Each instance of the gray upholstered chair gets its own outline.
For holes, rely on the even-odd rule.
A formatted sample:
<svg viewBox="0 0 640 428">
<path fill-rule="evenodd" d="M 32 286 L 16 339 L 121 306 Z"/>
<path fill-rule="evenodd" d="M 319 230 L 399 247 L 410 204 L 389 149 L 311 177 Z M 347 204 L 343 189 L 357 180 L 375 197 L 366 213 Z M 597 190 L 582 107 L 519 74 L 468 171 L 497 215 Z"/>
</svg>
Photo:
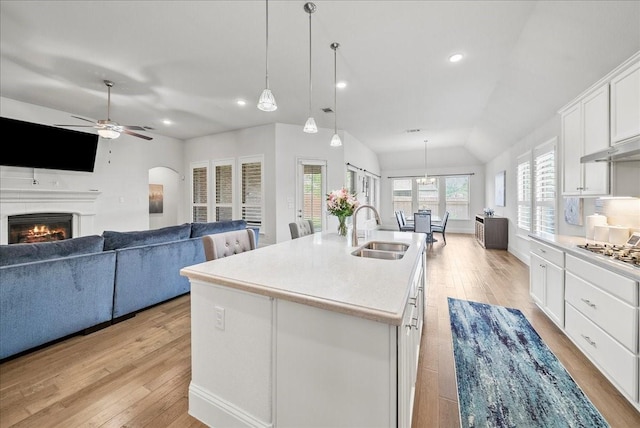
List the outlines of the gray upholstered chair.
<svg viewBox="0 0 640 428">
<path fill-rule="evenodd" d="M 255 249 L 255 238 L 253 229 L 238 230 L 202 236 L 206 260 L 208 261 L 217 259 L 248 251 Z"/>
<path fill-rule="evenodd" d="M 414 231 L 416 232 L 425 233 L 426 235 L 427 242 L 433 242 L 432 234 L 431 213 L 421 212 L 417 212 L 419 213 L 414 213 Z"/>
<path fill-rule="evenodd" d="M 401 231 L 414 231 L 414 225 L 412 224 L 406 224 L 404 220 L 404 216 L 402 215 L 401 211 L 395 211 L 395 214 L 398 225 L 398 229 Z"/>
<path fill-rule="evenodd" d="M 446 244 L 446 238 L 445 233 L 448 217 L 449 219 L 449 213 L 450 212 L 446 211 L 441 223 L 432 225 L 432 233 L 440 233 L 442 236 L 445 246 Z"/>
<path fill-rule="evenodd" d="M 313 224 L 311 220 L 298 220 L 298 221 L 290 223 L 289 224 L 290 231 L 292 240 L 294 239 L 314 233 L 314 228 Z"/>
</svg>

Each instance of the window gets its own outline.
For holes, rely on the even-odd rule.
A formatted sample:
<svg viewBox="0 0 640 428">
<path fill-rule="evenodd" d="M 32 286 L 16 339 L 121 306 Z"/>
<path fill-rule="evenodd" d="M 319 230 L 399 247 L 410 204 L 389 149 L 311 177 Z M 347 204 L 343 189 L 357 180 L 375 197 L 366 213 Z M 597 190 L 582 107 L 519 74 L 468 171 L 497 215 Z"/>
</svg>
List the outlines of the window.
<svg viewBox="0 0 640 428">
<path fill-rule="evenodd" d="M 470 175 L 453 175 L 425 178 L 393 178 L 393 211 L 403 210 L 407 213 L 413 213 L 421 209 L 431 209 L 433 216 L 443 216 L 446 210 L 450 212 L 450 219 L 461 220 L 468 220 L 470 209 Z"/>
<path fill-rule="evenodd" d="M 241 218 L 245 220 L 249 226 L 262 226 L 263 214 L 263 184 L 262 167 L 263 163 L 262 159 L 252 158 L 245 158 L 240 160 L 241 180 Z"/>
<path fill-rule="evenodd" d="M 219 161 L 214 161 L 214 203 L 214 209 L 215 221 L 233 220 L 233 199 L 234 190 L 233 186 L 234 180 L 234 175 L 233 160 L 221 160 Z"/>
<path fill-rule="evenodd" d="M 455 220 L 468 220 L 470 208 L 469 187 L 470 181 L 469 176 L 465 175 L 466 176 L 454 176 L 444 177 L 445 183 L 445 211 L 449 211 L 449 218 Z"/>
<path fill-rule="evenodd" d="M 527 232 L 531 231 L 531 168 L 530 153 L 529 153 L 518 158 L 517 173 L 517 197 L 518 201 L 517 212 L 517 224 L 519 229 Z"/>
<path fill-rule="evenodd" d="M 556 194 L 557 190 L 556 177 L 556 138 L 542 144 L 518 158 L 517 174 L 518 208 L 518 228 L 520 233 L 532 232 L 555 233 L 556 229 Z"/>
<path fill-rule="evenodd" d="M 314 231 L 322 231 L 322 218 L 323 208 L 326 197 L 323 191 L 324 184 L 323 181 L 323 173 L 325 166 L 321 164 L 305 164 L 303 166 L 303 196 L 304 200 L 302 206 L 302 219 L 307 220 L 311 220 L 314 226 Z"/>
<path fill-rule="evenodd" d="M 347 167 L 346 176 L 346 181 L 345 179 L 346 184 L 345 186 L 347 190 L 351 193 L 357 193 L 357 170 L 353 169 L 353 168 L 349 166 Z"/>
<path fill-rule="evenodd" d="M 535 211 L 535 228 L 536 232 L 555 233 L 555 220 L 556 182 L 555 149 L 553 145 L 546 144 L 535 150 L 534 166 Z"/>
<path fill-rule="evenodd" d="M 208 163 L 204 163 L 192 164 L 191 168 L 192 192 L 192 222 L 208 222 Z"/>
</svg>

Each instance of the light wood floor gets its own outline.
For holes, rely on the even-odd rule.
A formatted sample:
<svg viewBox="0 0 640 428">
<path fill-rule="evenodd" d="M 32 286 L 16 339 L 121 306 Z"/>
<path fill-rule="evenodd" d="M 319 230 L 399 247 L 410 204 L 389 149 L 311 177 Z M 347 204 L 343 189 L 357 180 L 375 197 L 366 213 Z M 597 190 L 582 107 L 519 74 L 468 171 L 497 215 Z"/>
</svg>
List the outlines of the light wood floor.
<svg viewBox="0 0 640 428">
<path fill-rule="evenodd" d="M 78 336 L 0 364 L 0 428 L 11 427 L 123 427 L 176 428 L 205 427 L 200 422 L 188 415 L 188 387 L 190 379 L 190 296 L 184 296 L 139 313 L 135 317 L 86 336 Z M 518 308 L 522 311 L 596 406 L 614 428 L 640 427 L 640 414 L 620 396 L 614 388 L 532 302 L 528 294 L 528 267 L 505 251 L 482 249 L 471 235 L 447 234 L 448 245 L 434 244 L 429 251 L 426 320 L 418 378 L 413 428 L 459 427 L 457 397 L 446 296 Z"/>
</svg>

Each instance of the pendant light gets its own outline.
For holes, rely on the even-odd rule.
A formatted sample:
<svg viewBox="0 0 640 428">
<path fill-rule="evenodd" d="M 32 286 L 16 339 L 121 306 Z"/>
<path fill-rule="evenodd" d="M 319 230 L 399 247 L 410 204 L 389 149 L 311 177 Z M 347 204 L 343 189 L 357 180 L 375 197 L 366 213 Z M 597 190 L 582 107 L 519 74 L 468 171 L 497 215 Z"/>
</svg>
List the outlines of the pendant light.
<svg viewBox="0 0 640 428">
<path fill-rule="evenodd" d="M 304 5 L 304 9 L 309 15 L 309 116 L 304 126 L 303 131 L 306 133 L 317 133 L 318 131 L 315 120 L 312 116 L 312 48 L 312 43 L 311 20 L 311 16 L 316 10 L 316 6 L 313 2 L 309 2 Z"/>
<path fill-rule="evenodd" d="M 337 147 L 342 146 L 342 142 L 337 132 L 337 55 L 336 53 L 340 43 L 334 42 L 330 46 L 334 51 L 334 134 L 331 140 L 330 145 L 333 147 Z"/>
<path fill-rule="evenodd" d="M 268 49 L 269 45 L 268 30 L 268 0 L 265 0 L 266 8 L 266 58 L 265 65 L 265 88 L 260 97 L 257 105 L 258 109 L 268 112 L 274 111 L 278 108 L 274 97 L 269 87 L 268 68 Z"/>
</svg>

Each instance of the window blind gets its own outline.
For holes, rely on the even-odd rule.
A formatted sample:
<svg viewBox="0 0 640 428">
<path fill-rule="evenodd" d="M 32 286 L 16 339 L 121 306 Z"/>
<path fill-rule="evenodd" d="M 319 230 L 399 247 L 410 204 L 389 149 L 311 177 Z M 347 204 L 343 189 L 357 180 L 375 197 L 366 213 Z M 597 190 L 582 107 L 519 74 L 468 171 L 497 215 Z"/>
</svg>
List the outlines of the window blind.
<svg viewBox="0 0 640 428">
<path fill-rule="evenodd" d="M 231 220 L 233 219 L 233 168 L 231 164 L 221 164 L 215 166 L 215 209 L 216 221 Z"/>
<path fill-rule="evenodd" d="M 207 185 L 208 170 L 207 166 L 194 166 L 192 169 L 192 222 L 208 222 L 208 208 L 207 204 L 208 200 L 208 183 Z"/>
<path fill-rule="evenodd" d="M 517 222 L 518 228 L 527 231 L 531 231 L 531 162 L 528 158 L 529 154 L 526 159 L 522 158 L 519 159 L 517 169 L 517 196 L 518 200 L 517 213 Z"/>
<path fill-rule="evenodd" d="M 249 226 L 262 226 L 262 162 L 247 162 L 242 164 L 241 171 L 241 193 L 241 200 L 242 218 L 246 221 Z"/>
<path fill-rule="evenodd" d="M 552 149 L 536 155 L 534 159 L 535 183 L 535 205 L 536 209 L 535 222 L 535 231 L 555 234 L 555 210 L 556 188 L 555 155 L 555 150 Z"/>
</svg>

